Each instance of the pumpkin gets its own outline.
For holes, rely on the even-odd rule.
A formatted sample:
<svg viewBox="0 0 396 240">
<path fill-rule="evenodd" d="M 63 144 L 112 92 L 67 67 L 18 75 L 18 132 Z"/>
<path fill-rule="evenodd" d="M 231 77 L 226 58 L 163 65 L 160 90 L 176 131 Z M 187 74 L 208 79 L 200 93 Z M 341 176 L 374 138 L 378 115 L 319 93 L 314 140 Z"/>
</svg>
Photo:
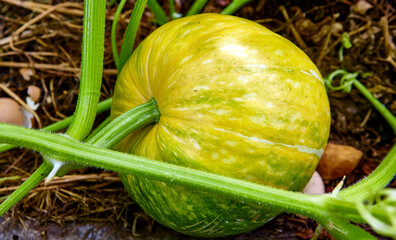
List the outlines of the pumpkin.
<svg viewBox="0 0 396 240">
<path fill-rule="evenodd" d="M 294 191 L 301 191 L 310 179 L 318 163 L 329 136 L 330 120 L 329 102 L 321 75 L 313 62 L 297 47 L 288 40 L 249 20 L 236 17 L 217 14 L 201 14 L 174 20 L 155 30 L 135 50 L 121 72 L 115 86 L 111 115 L 113 119 L 130 109 L 155 97 L 161 116 L 159 122 L 142 128 L 132 133 L 116 146 L 117 150 L 161 161 Z M 189 189 L 181 186 L 128 175 L 121 175 L 122 181 L 132 197 L 153 219 L 168 227 L 185 234 L 201 237 L 219 237 L 247 232 L 264 224 L 279 213 L 266 206 L 245 203 L 242 199 L 229 199 L 211 193 Z"/>
</svg>

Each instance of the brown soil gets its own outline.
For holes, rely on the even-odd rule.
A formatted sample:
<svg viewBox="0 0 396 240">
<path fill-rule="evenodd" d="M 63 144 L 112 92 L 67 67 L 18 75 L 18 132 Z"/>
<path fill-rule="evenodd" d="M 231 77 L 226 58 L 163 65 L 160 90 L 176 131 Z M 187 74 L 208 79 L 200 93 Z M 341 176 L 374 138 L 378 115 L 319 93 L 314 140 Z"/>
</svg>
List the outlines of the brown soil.
<svg viewBox="0 0 396 240">
<path fill-rule="evenodd" d="M 396 22 L 395 7 L 390 1 L 378 0 L 356 0 L 318 1 L 294 0 L 283 1 L 283 6 L 275 1 L 255 0 L 234 15 L 254 20 L 289 39 L 305 51 L 318 66 L 323 76 L 341 67 L 338 57 L 341 34 L 348 31 L 354 47 L 345 51 L 344 67 L 351 72 L 356 71 L 360 73 L 372 72 L 373 76 L 360 80 L 370 91 L 394 113 L 396 113 L 396 86 L 394 81 L 396 62 L 396 48 L 393 40 L 396 36 Z M 45 186 L 41 184 L 0 220 L 0 239 L 133 239 L 137 237 L 163 239 L 189 239 L 159 225 L 146 216 L 127 194 L 116 173 L 104 172 L 98 169 L 83 169 L 72 173 Z M 1 0 L 0 8 L 0 82 L 22 99 L 26 98 L 28 85 L 38 86 L 42 91 L 34 127 L 48 125 L 73 114 L 78 92 L 82 29 L 82 4 L 55 12 L 30 25 L 11 42 L 7 38 L 40 13 L 18 5 L 16 0 Z M 355 170 L 347 176 L 346 185 L 351 184 L 369 174 L 387 154 L 394 142 L 393 132 L 386 122 L 357 90 L 353 89 L 351 93 L 329 92 L 332 114 L 331 142 L 350 145 L 364 152 L 363 159 Z M 311 239 L 317 223 L 307 218 L 290 214 L 283 214 L 258 230 L 229 239 Z M 41 162 L 41 155 L 21 148 L 0 154 L 0 178 L 18 175 L 19 179 L 1 182 L 0 196 L 6 196 L 38 167 Z M 110 44 L 110 28 L 117 4 L 107 10 L 107 27 L 105 43 L 105 68 L 102 85 L 101 100 L 112 96 L 116 75 Z M 136 45 L 157 27 L 150 12 L 146 10 L 139 30 Z M 220 12 L 231 0 L 210 0 L 203 12 Z M 128 0 L 119 23 L 119 33 L 125 32 L 133 2 Z M 176 11 L 186 13 L 193 1 L 176 0 Z M 37 1 L 41 9 L 64 1 Z M 326 191 L 331 192 L 340 179 L 326 181 Z M 105 113 L 98 116 L 97 124 L 109 114 Z M 325 231 L 319 239 L 332 239 Z M 7 92 L 0 90 L 0 97 L 8 97 Z M 389 187 L 396 187 L 394 180 Z M 165 0 L 164 9 L 169 7 Z"/>
</svg>

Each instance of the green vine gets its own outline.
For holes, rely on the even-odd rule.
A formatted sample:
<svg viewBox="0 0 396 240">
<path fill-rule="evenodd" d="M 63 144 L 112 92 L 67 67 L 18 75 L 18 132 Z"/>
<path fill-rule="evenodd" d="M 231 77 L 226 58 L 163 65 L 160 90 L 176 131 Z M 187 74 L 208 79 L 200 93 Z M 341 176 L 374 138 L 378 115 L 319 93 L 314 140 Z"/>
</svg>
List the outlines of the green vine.
<svg viewBox="0 0 396 240">
<path fill-rule="evenodd" d="M 133 47 L 137 33 L 140 21 L 142 17 L 146 4 L 149 1 L 145 0 L 137 0 L 136 3 L 132 13 L 131 18 L 126 31 L 123 44 L 121 50 L 119 66 L 117 68 L 119 73 L 121 71 L 124 65 L 129 58 L 132 53 L 133 49 Z"/>
<path fill-rule="evenodd" d="M 51 134 L 0 123 L 0 141 L 4 141 L 37 151 L 49 156 L 55 155 L 72 162 L 119 172 L 166 182 L 170 184 L 179 184 L 192 189 L 208 191 L 228 197 L 232 197 L 256 204 L 298 214 L 303 214 L 319 221 L 328 231 L 343 235 L 343 239 L 357 239 L 352 237 L 359 230 L 338 233 L 339 228 L 330 229 L 328 219 L 342 219 L 346 216 L 350 216 L 360 222 L 364 222 L 357 209 L 355 203 L 335 198 L 331 195 L 306 195 L 301 193 L 288 191 L 209 173 L 140 157 L 113 151 L 78 142 L 67 137 L 56 134 Z M 372 210 L 373 214 L 384 222 L 388 224 L 386 209 L 382 209 L 380 205 Z M 396 159 L 396 152 L 393 152 L 391 158 Z M 346 221 L 336 220 L 332 224 Z M 20 140 L 22 136 L 26 136 L 24 140 Z"/>
</svg>

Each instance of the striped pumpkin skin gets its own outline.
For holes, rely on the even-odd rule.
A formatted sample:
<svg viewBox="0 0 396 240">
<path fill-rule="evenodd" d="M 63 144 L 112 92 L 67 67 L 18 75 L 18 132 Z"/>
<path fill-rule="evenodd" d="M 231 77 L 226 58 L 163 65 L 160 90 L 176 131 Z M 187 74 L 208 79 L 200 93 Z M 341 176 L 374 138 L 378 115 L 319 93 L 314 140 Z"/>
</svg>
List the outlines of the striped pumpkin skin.
<svg viewBox="0 0 396 240">
<path fill-rule="evenodd" d="M 161 113 L 160 121 L 131 134 L 117 146 L 118 150 L 158 160 L 289 190 L 300 191 L 310 179 L 327 142 L 330 125 L 330 115 L 329 104 L 323 81 L 317 68 L 307 56 L 291 42 L 254 22 L 236 17 L 216 14 L 201 14 L 172 21 L 156 30 L 140 44 L 122 70 L 116 84 L 111 111 L 112 119 L 134 107 L 155 98 Z M 179 186 L 123 174 L 122 179 L 129 193 L 146 212 L 160 223 L 182 233 L 202 237 L 218 237 L 243 233 L 262 225 L 279 213 L 259 205 L 251 206 L 239 200 L 227 199 L 211 194 L 188 189 Z"/>
</svg>

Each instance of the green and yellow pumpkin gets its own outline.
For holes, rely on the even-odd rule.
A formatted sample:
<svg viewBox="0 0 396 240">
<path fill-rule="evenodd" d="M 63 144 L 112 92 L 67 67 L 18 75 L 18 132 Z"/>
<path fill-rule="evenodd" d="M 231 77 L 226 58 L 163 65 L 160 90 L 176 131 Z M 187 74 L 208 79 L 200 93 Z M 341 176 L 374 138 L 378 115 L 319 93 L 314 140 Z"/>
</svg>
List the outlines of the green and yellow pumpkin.
<svg viewBox="0 0 396 240">
<path fill-rule="evenodd" d="M 118 150 L 148 158 L 294 191 L 301 191 L 312 175 L 329 137 L 330 119 L 329 103 L 323 81 L 315 64 L 297 47 L 288 40 L 249 20 L 236 17 L 217 14 L 201 14 L 172 21 L 157 29 L 139 45 L 124 67 L 117 80 L 111 113 L 113 119 L 128 110 L 155 97 L 161 114 L 159 122 L 132 133 L 117 146 Z M 203 237 L 218 237 L 243 233 L 259 227 L 279 213 L 266 207 L 250 205 L 239 199 L 227 199 L 210 193 L 188 189 L 181 186 L 123 174 L 121 179 L 131 195 L 148 214 L 163 225 L 189 235 Z"/>
</svg>

